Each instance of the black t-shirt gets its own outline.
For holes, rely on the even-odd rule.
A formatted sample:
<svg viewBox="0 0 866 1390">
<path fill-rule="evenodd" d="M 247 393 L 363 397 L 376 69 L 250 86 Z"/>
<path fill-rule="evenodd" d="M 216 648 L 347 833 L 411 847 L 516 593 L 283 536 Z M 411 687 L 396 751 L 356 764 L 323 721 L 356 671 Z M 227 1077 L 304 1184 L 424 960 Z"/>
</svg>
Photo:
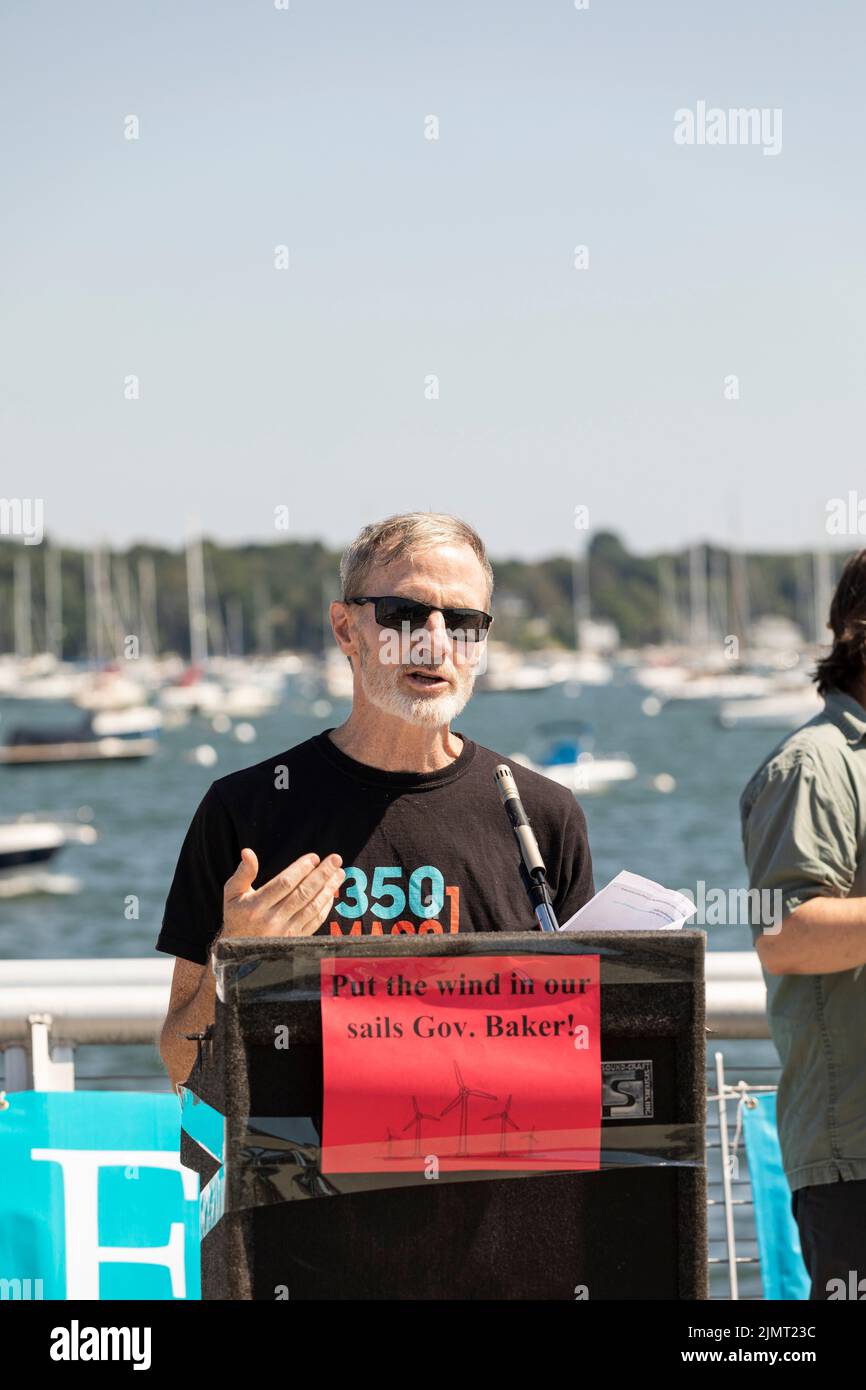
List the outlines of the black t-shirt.
<svg viewBox="0 0 866 1390">
<path fill-rule="evenodd" d="M 305 853 L 340 854 L 346 876 L 319 935 L 532 930 L 536 923 L 518 871 L 518 850 L 494 781 L 494 768 L 504 761 L 511 768 L 544 859 L 558 921 L 562 924 L 594 894 L 585 816 L 569 790 L 465 737 L 459 757 L 446 767 L 425 773 L 385 771 L 359 762 L 337 749 L 326 730 L 278 756 L 214 781 L 199 805 L 183 843 L 166 906 L 156 949 L 201 964 L 207 963 L 209 947 L 222 925 L 224 884 L 237 868 L 242 848 L 252 848 L 259 860 L 258 888 Z"/>
</svg>

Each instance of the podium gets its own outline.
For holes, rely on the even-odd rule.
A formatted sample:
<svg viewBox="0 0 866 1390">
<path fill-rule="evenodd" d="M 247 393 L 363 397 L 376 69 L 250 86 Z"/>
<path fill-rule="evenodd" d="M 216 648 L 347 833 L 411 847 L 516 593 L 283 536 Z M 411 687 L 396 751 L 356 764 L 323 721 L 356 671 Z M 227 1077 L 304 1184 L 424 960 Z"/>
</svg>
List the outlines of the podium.
<svg viewBox="0 0 866 1390">
<path fill-rule="evenodd" d="M 217 1002 L 214 1026 L 201 1046 L 183 1094 L 181 1160 L 201 1175 L 203 1299 L 535 1300 L 707 1298 L 704 933 L 696 930 L 650 931 L 234 939 L 216 945 Z M 329 1172 L 323 1149 L 323 973 L 375 958 L 397 971 L 452 968 L 466 974 L 515 956 L 561 975 L 585 957 L 598 959 L 601 1086 L 596 1168 L 591 1171 L 447 1171 L 432 1182 L 421 1172 Z M 434 1040 L 428 1056 L 441 1059 L 448 1044 Z"/>
</svg>

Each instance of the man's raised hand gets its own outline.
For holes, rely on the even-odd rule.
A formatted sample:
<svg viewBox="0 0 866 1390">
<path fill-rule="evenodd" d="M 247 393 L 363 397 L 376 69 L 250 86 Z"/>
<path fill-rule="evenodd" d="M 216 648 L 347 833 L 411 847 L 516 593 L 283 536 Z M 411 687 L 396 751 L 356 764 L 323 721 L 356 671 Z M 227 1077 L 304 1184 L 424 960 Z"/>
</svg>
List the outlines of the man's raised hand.
<svg viewBox="0 0 866 1390">
<path fill-rule="evenodd" d="M 260 937 L 303 936 L 313 934 L 324 922 L 345 875 L 340 856 L 334 853 L 323 861 L 314 853 L 302 856 L 257 890 L 252 887 L 259 870 L 257 857 L 251 849 L 243 848 L 239 865 L 225 885 L 222 937 Z"/>
</svg>

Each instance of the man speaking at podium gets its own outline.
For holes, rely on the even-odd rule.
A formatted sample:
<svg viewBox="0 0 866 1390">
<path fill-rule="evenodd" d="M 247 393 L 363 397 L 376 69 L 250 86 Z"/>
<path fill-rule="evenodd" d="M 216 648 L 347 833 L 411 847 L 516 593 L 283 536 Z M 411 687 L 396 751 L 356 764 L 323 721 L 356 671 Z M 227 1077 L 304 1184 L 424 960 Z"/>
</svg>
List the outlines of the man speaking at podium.
<svg viewBox="0 0 866 1390">
<path fill-rule="evenodd" d="M 249 768 L 215 781 L 199 805 L 182 845 L 156 948 L 176 957 L 171 997 L 160 1043 L 161 1056 L 175 1086 L 187 1080 L 197 1046 L 185 1036 L 202 1032 L 214 1019 L 215 982 L 209 954 L 217 937 L 252 937 L 513 931 L 536 925 L 519 874 L 515 844 L 494 785 L 494 768 L 507 759 L 450 728 L 471 696 L 492 618 L 493 573 L 483 542 L 470 525 L 447 514 L 409 513 L 366 526 L 341 558 L 342 600 L 331 603 L 330 618 L 335 640 L 353 668 L 353 704 L 346 722 Z M 563 923 L 593 895 L 592 869 L 584 813 L 569 790 L 518 764 L 510 764 L 545 863 L 556 916 Z"/>
</svg>

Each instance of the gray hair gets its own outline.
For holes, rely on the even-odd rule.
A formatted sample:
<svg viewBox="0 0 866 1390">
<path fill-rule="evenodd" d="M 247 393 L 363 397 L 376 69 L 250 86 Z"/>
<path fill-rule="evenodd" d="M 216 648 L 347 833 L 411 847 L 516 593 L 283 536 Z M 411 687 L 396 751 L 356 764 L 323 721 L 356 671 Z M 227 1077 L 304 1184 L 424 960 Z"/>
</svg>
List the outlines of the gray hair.
<svg viewBox="0 0 866 1390">
<path fill-rule="evenodd" d="M 399 556 L 411 558 L 415 554 L 443 544 L 464 544 L 471 548 L 481 564 L 486 580 L 488 610 L 492 600 L 494 577 L 484 544 L 477 532 L 467 523 L 453 515 L 422 512 L 392 515 L 384 520 L 366 525 L 343 553 L 340 566 L 340 575 L 343 599 L 363 593 L 369 573 L 377 563 L 387 565 Z"/>
</svg>

